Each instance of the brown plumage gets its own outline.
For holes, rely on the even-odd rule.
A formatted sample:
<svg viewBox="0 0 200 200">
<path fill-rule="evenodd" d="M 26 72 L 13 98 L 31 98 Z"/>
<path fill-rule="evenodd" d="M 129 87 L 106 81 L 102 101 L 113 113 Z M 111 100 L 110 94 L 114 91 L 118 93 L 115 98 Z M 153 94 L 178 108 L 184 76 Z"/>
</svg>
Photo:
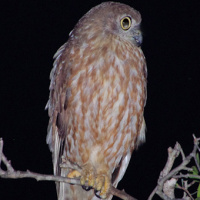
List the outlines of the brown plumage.
<svg viewBox="0 0 200 200">
<path fill-rule="evenodd" d="M 82 185 L 86 182 L 93 188 L 89 191 L 84 190 L 81 186 L 72 185 L 61 183 L 57 183 L 58 200 L 76 200 L 98 199 L 98 194 L 102 198 L 110 199 L 113 197 L 109 193 L 109 189 L 111 184 L 116 187 L 118 183 L 122 178 L 128 165 L 132 152 L 145 138 L 145 122 L 143 116 L 144 107 L 146 99 L 146 78 L 147 74 L 145 58 L 140 47 L 142 37 L 139 28 L 141 21 L 141 17 L 138 11 L 124 4 L 111 2 L 105 2 L 93 8 L 81 18 L 69 36 L 68 40 L 57 52 L 54 57 L 55 59 L 54 66 L 51 72 L 50 96 L 47 105 L 50 119 L 48 129 L 47 141 L 53 154 L 54 174 L 71 177 L 80 176 Z M 60 167 L 60 163 L 65 163 L 66 167 Z M 73 166 L 76 166 L 73 171 Z"/>
</svg>

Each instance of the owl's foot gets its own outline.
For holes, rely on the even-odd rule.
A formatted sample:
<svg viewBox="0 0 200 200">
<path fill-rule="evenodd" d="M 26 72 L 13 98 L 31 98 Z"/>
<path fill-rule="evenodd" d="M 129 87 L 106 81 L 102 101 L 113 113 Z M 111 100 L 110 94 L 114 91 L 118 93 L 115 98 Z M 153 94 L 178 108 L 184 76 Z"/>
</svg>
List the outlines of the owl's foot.
<svg viewBox="0 0 200 200">
<path fill-rule="evenodd" d="M 86 181 L 88 185 L 88 186 L 93 188 L 96 191 L 98 191 L 98 196 L 99 196 L 103 199 L 105 199 L 108 195 L 110 187 L 110 178 L 106 172 L 96 172 L 94 168 L 90 166 L 86 165 L 83 169 L 81 174 L 81 178 L 80 179 L 81 185 L 85 185 Z"/>
<path fill-rule="evenodd" d="M 76 170 L 72 170 L 72 171 L 68 173 L 67 178 L 77 178 L 81 176 L 81 173 L 80 172 Z"/>
<path fill-rule="evenodd" d="M 108 195 L 110 187 L 110 178 L 108 175 L 108 173 L 102 171 L 98 172 L 97 173 L 93 167 L 91 167 L 93 166 L 88 165 L 84 166 L 81 172 L 77 171 L 79 170 L 72 170 L 72 171 L 68 173 L 67 177 L 70 178 L 76 178 L 80 177 L 80 182 L 81 184 L 86 190 L 92 188 L 96 191 L 96 193 L 100 198 L 105 199 Z M 87 182 L 87 187 L 85 187 L 85 185 Z"/>
<path fill-rule="evenodd" d="M 90 166 L 86 165 L 83 169 L 81 175 L 80 181 L 81 185 L 85 185 L 86 181 L 87 182 L 89 187 L 93 187 L 95 183 L 95 174 L 94 169 Z"/>
</svg>

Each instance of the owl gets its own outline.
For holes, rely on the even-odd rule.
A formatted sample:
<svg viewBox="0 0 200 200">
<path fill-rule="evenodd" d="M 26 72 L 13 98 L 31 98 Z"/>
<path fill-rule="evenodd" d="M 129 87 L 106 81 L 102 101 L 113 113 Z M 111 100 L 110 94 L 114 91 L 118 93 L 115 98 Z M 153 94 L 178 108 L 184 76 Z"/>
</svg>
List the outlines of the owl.
<svg viewBox="0 0 200 200">
<path fill-rule="evenodd" d="M 82 17 L 70 33 L 68 41 L 58 50 L 54 57 L 55 61 L 50 76 L 50 93 L 49 100 L 46 107 L 48 109 L 49 119 L 47 142 L 52 153 L 53 159 L 54 174 L 70 178 L 80 178 L 80 182 L 82 186 L 63 183 L 56 183 L 58 200 L 88 200 L 111 199 L 112 196 L 109 191 L 111 186 L 117 187 L 118 182 L 122 179 L 130 160 L 132 152 L 145 140 L 145 121 L 143 116 L 146 99 L 146 94 L 147 72 L 145 58 L 141 49 L 142 37 L 140 29 L 141 17 L 139 12 L 127 5 L 121 3 L 111 2 L 105 2 L 93 8 Z"/>
</svg>

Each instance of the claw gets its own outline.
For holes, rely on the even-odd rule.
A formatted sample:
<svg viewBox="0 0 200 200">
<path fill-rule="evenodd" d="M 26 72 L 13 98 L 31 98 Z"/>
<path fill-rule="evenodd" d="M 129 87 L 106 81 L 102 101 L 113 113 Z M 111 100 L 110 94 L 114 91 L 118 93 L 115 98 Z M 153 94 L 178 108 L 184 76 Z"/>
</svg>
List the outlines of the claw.
<svg viewBox="0 0 200 200">
<path fill-rule="evenodd" d="M 77 171 L 75 170 L 76 172 L 70 172 L 68 176 L 71 175 L 72 177 L 75 173 L 75 177 L 76 177 L 80 177 L 80 182 L 84 190 L 85 189 L 87 191 L 91 189 L 92 187 L 95 191 L 95 195 L 98 196 L 103 199 L 107 198 L 109 194 L 110 184 L 110 177 L 107 172 L 107 170 L 103 171 L 104 172 L 100 171 L 97 173 L 95 169 L 92 165 L 86 165 L 82 168 L 81 175 L 79 172 L 78 176 L 77 175 Z M 87 186 L 84 185 L 88 184 L 87 185 Z"/>
<path fill-rule="evenodd" d="M 97 191 L 100 191 L 103 186 L 104 182 L 104 177 L 100 175 L 98 177 L 97 175 L 95 187 Z"/>
<path fill-rule="evenodd" d="M 89 186 L 82 186 L 83 189 L 87 191 L 88 191 L 93 188 Z"/>
<path fill-rule="evenodd" d="M 104 182 L 103 186 L 100 191 L 100 195 L 102 199 L 103 197 L 103 199 L 107 197 L 109 190 L 110 186 L 110 182 L 108 176 L 104 176 Z"/>
</svg>

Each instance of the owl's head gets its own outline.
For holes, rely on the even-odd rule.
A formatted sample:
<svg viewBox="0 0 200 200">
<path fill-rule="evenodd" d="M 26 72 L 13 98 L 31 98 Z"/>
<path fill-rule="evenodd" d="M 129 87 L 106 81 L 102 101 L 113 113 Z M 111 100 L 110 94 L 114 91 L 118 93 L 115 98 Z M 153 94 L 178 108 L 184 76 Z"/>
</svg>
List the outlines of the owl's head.
<svg viewBox="0 0 200 200">
<path fill-rule="evenodd" d="M 111 2 L 105 2 L 93 8 L 81 18 L 72 33 L 78 37 L 86 39 L 93 39 L 98 36 L 98 38 L 102 38 L 103 40 L 107 38 L 113 38 L 121 40 L 125 40 L 132 43 L 137 46 L 140 46 L 142 42 L 142 35 L 140 30 L 141 16 L 139 12 L 127 5 L 121 3 Z"/>
</svg>

